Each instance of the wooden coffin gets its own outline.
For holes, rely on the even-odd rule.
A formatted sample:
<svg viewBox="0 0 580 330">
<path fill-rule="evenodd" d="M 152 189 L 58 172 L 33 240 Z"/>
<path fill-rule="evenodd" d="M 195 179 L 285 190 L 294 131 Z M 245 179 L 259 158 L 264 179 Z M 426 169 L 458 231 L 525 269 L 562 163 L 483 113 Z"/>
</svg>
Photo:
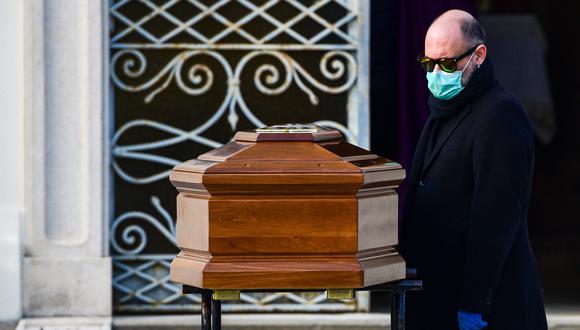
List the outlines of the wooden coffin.
<svg viewBox="0 0 580 330">
<path fill-rule="evenodd" d="M 397 195 L 395 190 L 405 177 L 405 171 L 396 163 L 346 142 L 338 131 L 314 126 L 286 125 L 236 133 L 234 141 L 175 167 L 171 173 L 170 180 L 179 192 L 177 199 L 177 242 L 181 251 L 171 264 L 171 280 L 186 285 L 217 290 L 263 289 L 358 288 L 405 278 L 405 263 L 394 249 L 397 243 Z"/>
</svg>

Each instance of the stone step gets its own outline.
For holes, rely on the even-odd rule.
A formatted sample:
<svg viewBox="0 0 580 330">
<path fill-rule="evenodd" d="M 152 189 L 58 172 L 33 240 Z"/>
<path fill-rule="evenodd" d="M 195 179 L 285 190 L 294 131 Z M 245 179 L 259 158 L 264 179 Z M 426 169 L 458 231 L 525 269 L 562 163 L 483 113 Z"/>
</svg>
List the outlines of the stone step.
<svg viewBox="0 0 580 330">
<path fill-rule="evenodd" d="M 389 329 L 390 319 L 389 314 L 379 313 L 347 313 L 343 314 L 224 314 L 222 318 L 223 330 L 376 330 L 382 330 Z M 191 330 L 200 329 L 200 315 L 160 315 L 158 316 L 117 316 L 112 319 L 108 318 L 77 318 L 73 317 L 51 318 L 34 318 L 21 320 L 17 326 L 0 322 L 0 330 L 64 330 Z M 574 311 L 548 312 L 549 330 L 580 330 L 580 309 Z"/>
</svg>

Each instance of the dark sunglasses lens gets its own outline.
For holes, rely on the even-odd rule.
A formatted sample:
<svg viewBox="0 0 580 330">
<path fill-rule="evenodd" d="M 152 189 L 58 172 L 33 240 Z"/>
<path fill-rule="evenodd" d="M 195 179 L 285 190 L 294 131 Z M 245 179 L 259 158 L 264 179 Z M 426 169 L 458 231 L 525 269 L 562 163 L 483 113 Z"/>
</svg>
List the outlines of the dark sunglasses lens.
<svg viewBox="0 0 580 330">
<path fill-rule="evenodd" d="M 434 63 L 431 59 L 423 57 L 419 59 L 420 64 L 423 69 L 427 72 L 432 72 L 434 69 Z"/>
<path fill-rule="evenodd" d="M 449 73 L 456 71 L 457 68 L 456 63 L 453 59 L 441 59 L 438 63 L 441 69 L 442 70 Z"/>
</svg>

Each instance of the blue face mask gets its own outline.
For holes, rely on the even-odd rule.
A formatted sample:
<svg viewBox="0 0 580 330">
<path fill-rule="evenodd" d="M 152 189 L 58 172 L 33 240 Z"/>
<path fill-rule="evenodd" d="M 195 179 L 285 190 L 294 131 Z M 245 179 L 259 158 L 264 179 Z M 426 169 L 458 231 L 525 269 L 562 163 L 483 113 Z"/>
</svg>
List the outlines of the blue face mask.
<svg viewBox="0 0 580 330">
<path fill-rule="evenodd" d="M 448 100 L 454 97 L 462 91 L 464 87 L 461 83 L 462 79 L 462 75 L 464 70 L 450 73 L 445 72 L 441 70 L 435 70 L 431 72 L 427 72 L 426 76 L 428 83 L 428 87 L 431 92 L 436 98 L 444 100 Z M 464 68 L 468 66 L 473 55 L 473 52 L 465 66 Z"/>
</svg>

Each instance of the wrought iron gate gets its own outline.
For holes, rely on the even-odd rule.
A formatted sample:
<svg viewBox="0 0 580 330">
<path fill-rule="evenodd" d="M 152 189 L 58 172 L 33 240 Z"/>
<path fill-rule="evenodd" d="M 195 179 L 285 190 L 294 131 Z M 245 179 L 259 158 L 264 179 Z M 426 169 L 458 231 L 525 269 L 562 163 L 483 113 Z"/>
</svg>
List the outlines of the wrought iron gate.
<svg viewBox="0 0 580 330">
<path fill-rule="evenodd" d="M 181 287 L 169 281 L 169 264 L 176 251 L 174 218 L 176 192 L 167 179 L 171 167 L 227 142 L 236 130 L 289 122 L 313 122 L 338 129 L 352 142 L 368 148 L 368 86 L 367 62 L 369 5 L 367 0 L 301 0 L 114 0 L 109 3 L 110 27 L 110 68 L 114 114 L 111 154 L 115 198 L 110 231 L 112 256 L 114 261 L 114 308 L 116 312 L 189 310 L 198 306 L 199 296 L 181 296 Z M 341 303 L 328 303 L 323 293 L 243 294 L 240 302 L 224 305 L 224 310 L 249 311 L 309 311 L 366 309 L 365 298 Z"/>
</svg>

